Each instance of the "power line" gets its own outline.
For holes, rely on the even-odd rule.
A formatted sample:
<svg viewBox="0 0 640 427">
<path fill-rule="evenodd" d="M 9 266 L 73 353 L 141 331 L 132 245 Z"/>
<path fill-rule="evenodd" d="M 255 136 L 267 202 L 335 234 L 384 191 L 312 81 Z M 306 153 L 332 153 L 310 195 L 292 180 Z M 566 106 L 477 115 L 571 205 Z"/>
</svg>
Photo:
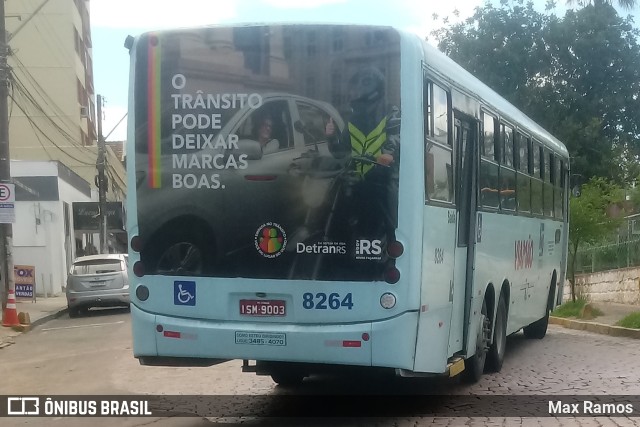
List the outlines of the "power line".
<svg viewBox="0 0 640 427">
<path fill-rule="evenodd" d="M 20 70 L 29 81 L 38 94 L 42 97 L 42 99 L 46 105 L 54 110 L 58 115 L 60 117 L 65 120 L 70 129 L 75 127 L 77 124 L 70 120 L 65 113 L 47 93 L 47 91 L 39 84 L 38 80 L 34 77 L 26 66 L 22 62 L 16 54 L 12 54 L 12 58 L 18 63 Z M 14 70 L 12 73 L 15 78 L 17 78 L 17 74 Z"/>
<path fill-rule="evenodd" d="M 65 139 L 78 148 L 81 148 L 85 150 L 90 150 L 77 140 L 74 136 L 70 134 L 57 123 L 56 123 L 24 85 L 15 74 L 13 76 L 16 87 L 21 94 L 23 94 L 33 107 L 35 107 L 42 115 Z"/>
<path fill-rule="evenodd" d="M 29 23 L 36 15 L 49 1 L 50 0 L 44 0 L 42 4 L 36 8 L 32 14 L 24 21 L 19 26 L 17 29 L 15 29 L 13 33 L 7 36 L 7 40 L 6 41 L 7 43 L 13 39 L 13 37 L 25 27 L 27 23 Z M 3 18 L 4 21 L 4 15 L 2 18 Z"/>
<path fill-rule="evenodd" d="M 125 113 L 123 116 L 112 129 L 107 135 L 105 138 L 105 140 L 110 136 L 121 123 L 126 117 L 127 117 L 128 113 Z"/>
<path fill-rule="evenodd" d="M 20 104 L 14 96 L 12 99 L 17 107 L 22 111 L 26 118 L 46 139 L 63 153 L 74 160 L 84 165 L 93 166 L 95 165 L 79 159 L 66 151 L 61 147 L 54 141 L 35 123 L 31 117 Z"/>
</svg>

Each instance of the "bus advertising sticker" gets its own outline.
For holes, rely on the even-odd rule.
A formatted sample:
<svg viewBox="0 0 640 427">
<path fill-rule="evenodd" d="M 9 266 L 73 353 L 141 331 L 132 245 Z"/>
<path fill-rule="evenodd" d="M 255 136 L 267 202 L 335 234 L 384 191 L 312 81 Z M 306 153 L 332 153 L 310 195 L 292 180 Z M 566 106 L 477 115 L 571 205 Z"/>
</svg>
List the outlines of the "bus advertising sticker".
<svg viewBox="0 0 640 427">
<path fill-rule="evenodd" d="M 174 281 L 174 305 L 179 305 L 196 306 L 196 281 Z"/>
<path fill-rule="evenodd" d="M 255 246 L 257 251 L 265 258 L 275 258 L 281 255 L 285 250 L 287 243 L 287 237 L 285 231 L 278 223 L 268 222 L 258 228 L 255 234 Z"/>
</svg>

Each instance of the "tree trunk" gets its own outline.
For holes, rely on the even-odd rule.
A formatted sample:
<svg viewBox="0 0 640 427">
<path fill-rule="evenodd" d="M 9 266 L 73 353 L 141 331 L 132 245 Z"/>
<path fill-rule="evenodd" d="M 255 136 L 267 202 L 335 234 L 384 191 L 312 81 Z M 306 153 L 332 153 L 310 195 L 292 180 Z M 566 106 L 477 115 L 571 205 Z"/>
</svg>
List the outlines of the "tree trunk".
<svg viewBox="0 0 640 427">
<path fill-rule="evenodd" d="M 571 290 L 571 297 L 573 302 L 576 303 L 575 276 L 575 269 L 576 265 L 577 253 L 579 243 L 577 240 L 573 246 L 573 255 L 571 261 L 570 271 L 569 278 Z"/>
</svg>

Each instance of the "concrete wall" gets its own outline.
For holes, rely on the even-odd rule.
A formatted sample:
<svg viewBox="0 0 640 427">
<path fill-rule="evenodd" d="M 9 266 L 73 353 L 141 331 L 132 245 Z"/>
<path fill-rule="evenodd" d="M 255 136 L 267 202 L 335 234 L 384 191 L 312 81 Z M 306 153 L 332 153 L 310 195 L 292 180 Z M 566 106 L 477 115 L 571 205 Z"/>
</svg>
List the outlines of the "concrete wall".
<svg viewBox="0 0 640 427">
<path fill-rule="evenodd" d="M 584 294 L 591 302 L 611 302 L 615 303 L 640 305 L 640 268 L 633 267 L 576 276 L 576 291 L 577 295 Z M 563 291 L 563 301 L 567 301 L 571 299 L 570 288 L 570 284 L 567 279 Z"/>
</svg>

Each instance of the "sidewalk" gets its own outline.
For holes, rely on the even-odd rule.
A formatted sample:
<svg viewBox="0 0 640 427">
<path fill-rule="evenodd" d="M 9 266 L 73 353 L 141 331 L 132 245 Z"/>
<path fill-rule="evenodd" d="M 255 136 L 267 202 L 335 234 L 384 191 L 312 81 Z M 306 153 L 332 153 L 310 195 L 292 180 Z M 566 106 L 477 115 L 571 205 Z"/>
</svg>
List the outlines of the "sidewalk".
<svg viewBox="0 0 640 427">
<path fill-rule="evenodd" d="M 614 325 L 628 315 L 636 312 L 640 312 L 640 306 L 623 304 L 595 302 L 590 304 L 603 312 L 603 316 L 598 316 L 591 320 L 568 318 L 562 318 L 550 316 L 550 324 L 554 324 L 561 325 L 567 328 L 588 331 L 606 335 L 626 337 L 640 339 L 640 329 L 633 329 L 620 327 Z"/>
<path fill-rule="evenodd" d="M 31 322 L 30 326 L 23 327 L 25 332 L 34 327 L 66 313 L 67 303 L 65 294 L 61 293 L 60 295 L 46 298 L 38 296 L 36 302 L 18 300 L 16 303 L 18 313 L 24 312 L 28 314 Z M 14 338 L 22 333 L 21 328 L 4 327 L 0 325 L 0 349 L 13 344 Z"/>
</svg>

